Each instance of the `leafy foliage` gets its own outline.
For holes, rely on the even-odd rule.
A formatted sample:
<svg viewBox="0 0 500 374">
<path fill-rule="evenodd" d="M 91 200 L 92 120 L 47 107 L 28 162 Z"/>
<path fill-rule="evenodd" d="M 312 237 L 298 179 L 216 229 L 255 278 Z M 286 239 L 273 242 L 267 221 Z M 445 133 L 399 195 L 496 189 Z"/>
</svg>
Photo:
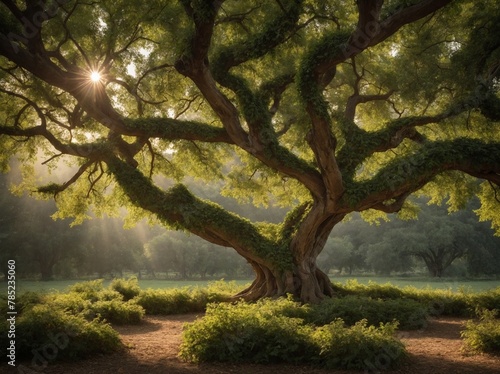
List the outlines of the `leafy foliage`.
<svg viewBox="0 0 500 374">
<path fill-rule="evenodd" d="M 500 355 L 500 320 L 497 318 L 499 311 L 497 310 L 490 311 L 486 310 L 479 311 L 479 321 L 468 321 L 466 324 L 466 328 L 461 334 L 464 341 L 464 349 L 466 352 L 479 353 L 490 353 Z"/>
<path fill-rule="evenodd" d="M 141 291 L 138 282 L 137 278 L 130 278 L 126 280 L 124 279 L 116 279 L 111 282 L 110 287 L 111 289 L 116 291 L 122 295 L 125 302 L 139 295 L 140 291 Z"/>
<path fill-rule="evenodd" d="M 495 317 L 500 303 L 500 288 L 478 293 L 461 290 L 457 292 L 438 290 L 395 287 L 389 284 L 381 285 L 376 284 L 362 285 L 356 282 L 349 282 L 345 285 L 333 285 L 337 296 L 316 305 L 302 304 L 290 298 L 266 299 L 251 304 L 241 301 L 234 303 L 223 302 L 242 288 L 233 283 L 215 282 L 204 288 L 189 288 L 169 290 L 142 290 L 132 299 L 125 301 L 122 294 L 112 289 L 119 285 L 122 290 L 136 290 L 137 282 L 133 279 L 122 279 L 104 289 L 102 281 L 92 281 L 75 284 L 65 293 L 40 294 L 32 292 L 20 294 L 17 301 L 16 336 L 19 357 L 30 358 L 36 350 L 56 344 L 58 348 L 55 359 L 88 357 L 95 354 L 113 352 L 122 348 L 117 332 L 108 324 L 132 324 L 140 322 L 144 314 L 170 314 L 207 311 L 205 316 L 185 328 L 180 356 L 189 361 L 232 361 L 305 363 L 330 368 L 375 369 L 395 366 L 405 355 L 403 346 L 393 334 L 397 327 L 408 330 L 425 328 L 427 315 L 440 315 L 478 317 L 480 322 L 469 322 L 463 336 L 467 350 L 498 352 L 498 321 Z M 0 325 L 0 342 L 8 345 L 8 320 Z M 6 296 L 1 298 L 0 311 L 7 312 Z"/>
<path fill-rule="evenodd" d="M 366 320 L 362 320 L 358 322 L 353 326 L 349 328 L 345 328 L 342 320 L 338 320 L 319 328 L 313 333 L 313 338 L 321 348 L 319 358 L 313 358 L 313 361 L 318 361 L 320 365 L 330 369 L 338 368 L 357 369 L 372 369 L 383 360 L 382 367 L 387 368 L 396 366 L 405 356 L 405 350 L 404 345 L 393 336 L 397 327 L 397 323 L 392 323 L 382 324 L 378 327 L 372 326 L 367 326 Z"/>
<path fill-rule="evenodd" d="M 102 280 L 77 283 L 70 288 L 70 292 L 65 294 L 54 294 L 52 298 L 48 298 L 47 303 L 52 304 L 61 309 L 69 311 L 74 314 L 80 315 L 90 320 L 97 318 L 116 324 L 136 324 L 140 323 L 145 312 L 143 308 L 132 299 L 124 300 L 124 295 L 112 289 L 118 284 L 133 284 L 133 281 L 129 281 L 122 280 L 110 285 L 110 289 L 103 289 Z"/>
<path fill-rule="evenodd" d="M 150 289 L 142 290 L 138 296 L 134 299 L 138 304 L 144 308 L 147 314 L 160 315 L 165 315 L 186 313 L 193 312 L 201 312 L 205 310 L 208 303 L 225 301 L 234 293 L 240 289 L 233 283 L 219 282 L 215 282 L 204 288 L 189 288 L 166 290 L 156 290 Z"/>
<path fill-rule="evenodd" d="M 427 317 L 427 309 L 419 302 L 414 300 L 401 298 L 384 300 L 367 297 L 351 296 L 346 296 L 341 298 L 335 298 L 327 299 L 317 305 L 311 306 L 311 311 L 305 319 L 309 322 L 319 325 L 324 325 L 332 322 L 337 319 L 342 319 L 346 325 L 355 325 L 358 321 L 365 320 L 366 325 L 377 326 L 381 323 L 389 323 L 397 320 L 400 328 L 408 330 L 419 329 L 425 326 Z"/>
<path fill-rule="evenodd" d="M 96 354 L 109 353 L 122 349 L 122 345 L 117 332 L 108 324 L 98 319 L 88 320 L 79 315 L 70 314 L 49 304 L 38 304 L 25 311 L 16 320 L 16 352 L 19 358 L 32 358 L 34 353 L 51 346 L 50 357 L 54 359 L 70 358 L 75 359 L 90 357 Z M 0 329 L 2 333 L 2 345 L 9 347 L 7 336 L 8 326 L 6 322 L 2 322 Z"/>
<path fill-rule="evenodd" d="M 407 287 L 401 288 L 394 286 L 389 283 L 382 285 L 372 282 L 367 285 L 363 285 L 354 280 L 348 282 L 344 285 L 336 284 L 336 292 L 341 295 L 356 295 L 360 297 L 368 297 L 379 298 L 385 300 L 414 300 L 419 302 L 427 311 L 431 315 L 440 315 L 462 317 L 466 317 L 475 316 L 477 307 L 489 310 L 497 310 L 500 303 L 500 287 L 491 290 L 475 293 L 471 292 L 466 289 L 462 289 L 457 292 L 451 290 L 423 289 L 418 289 L 415 287 Z"/>
<path fill-rule="evenodd" d="M 397 324 L 388 324 L 377 327 L 367 327 L 366 321 L 359 322 L 349 329 L 340 318 L 329 324 L 319 328 L 306 324 L 303 319 L 289 316 L 292 314 L 301 314 L 305 311 L 297 304 L 289 300 L 281 299 L 275 301 L 263 300 L 253 304 L 242 303 L 210 305 L 207 309 L 206 316 L 189 325 L 184 332 L 184 341 L 181 347 L 180 356 L 184 359 L 195 362 L 214 361 L 284 362 L 303 363 L 311 363 L 330 368 L 367 368 L 367 362 L 373 361 L 384 349 L 395 352 L 392 364 L 404 356 L 404 349 L 401 343 L 392 337 Z"/>
</svg>

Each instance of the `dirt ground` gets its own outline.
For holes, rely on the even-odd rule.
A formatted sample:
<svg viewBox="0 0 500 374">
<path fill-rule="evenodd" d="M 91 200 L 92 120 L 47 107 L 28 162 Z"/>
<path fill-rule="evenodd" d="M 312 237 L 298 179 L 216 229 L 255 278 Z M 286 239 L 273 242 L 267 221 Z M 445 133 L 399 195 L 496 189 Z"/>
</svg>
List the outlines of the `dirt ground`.
<svg viewBox="0 0 500 374">
<path fill-rule="evenodd" d="M 28 373 L 67 374 L 202 374 L 220 374 L 224 373 L 245 374 L 352 374 L 358 372 L 350 371 L 341 371 L 323 370 L 307 366 L 234 364 L 210 364 L 194 365 L 180 361 L 177 357 L 183 323 L 194 321 L 197 316 L 193 314 L 184 315 L 147 317 L 140 326 L 116 326 L 124 343 L 129 347 L 126 352 L 97 357 L 76 363 L 58 363 L 50 364 L 41 371 L 24 371 Z M 485 355 L 466 356 L 461 351 L 462 342 L 460 338 L 460 332 L 463 328 L 464 320 L 455 318 L 438 318 L 430 320 L 427 326 L 420 331 L 400 332 L 400 337 L 407 347 L 409 358 L 397 369 L 390 372 L 396 374 L 487 374 L 500 373 L 500 357 Z M 368 370 L 363 373 L 373 373 L 376 371 Z M 25 363 L 25 367 L 30 367 L 30 363 Z"/>
</svg>

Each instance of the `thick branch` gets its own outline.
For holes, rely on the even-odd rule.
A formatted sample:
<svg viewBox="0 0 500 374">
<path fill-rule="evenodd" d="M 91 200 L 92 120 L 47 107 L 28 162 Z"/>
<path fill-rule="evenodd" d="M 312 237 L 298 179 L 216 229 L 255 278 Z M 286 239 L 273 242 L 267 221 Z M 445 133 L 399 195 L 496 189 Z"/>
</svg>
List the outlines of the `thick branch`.
<svg viewBox="0 0 500 374">
<path fill-rule="evenodd" d="M 247 133 L 243 128 L 239 118 L 240 114 L 235 106 L 218 88 L 206 58 L 206 50 L 204 46 L 208 43 L 213 31 L 214 13 L 202 20 L 193 17 L 196 31 L 190 45 L 193 50 L 186 53 L 176 62 L 175 67 L 182 74 L 192 79 L 211 107 L 220 119 L 229 136 L 234 143 L 270 167 L 298 180 L 316 196 L 322 196 L 324 189 L 317 171 L 301 159 L 280 145 L 277 141 L 272 129 L 261 127 L 259 123 L 249 120 L 248 125 L 251 129 L 251 134 Z M 266 44 L 257 51 L 252 50 L 252 56 L 248 56 L 246 50 L 237 45 L 233 50 L 227 48 L 211 66 L 217 66 L 219 79 L 229 75 L 227 70 L 236 63 L 240 63 L 249 59 L 265 54 L 267 50 L 276 44 L 275 40 L 270 46 Z M 261 101 L 258 106 L 262 106 L 262 99 L 257 99 L 249 89 L 240 85 L 251 102 Z M 266 115 L 262 116 L 264 121 L 271 119 L 267 108 L 265 108 Z M 281 40 L 279 35 L 273 35 L 271 39 L 277 38 Z M 264 138 L 271 142 L 270 146 L 264 142 Z M 244 58 L 235 57 L 243 52 Z M 251 107 L 243 105 L 243 109 Z"/>
<path fill-rule="evenodd" d="M 170 118 L 154 118 L 146 118 L 128 119 L 124 120 L 126 128 L 122 132 L 123 135 L 148 137 L 149 138 L 159 138 L 167 140 L 186 140 L 208 142 L 216 142 L 234 144 L 226 130 L 223 128 L 213 126 L 198 122 L 178 120 Z"/>
<path fill-rule="evenodd" d="M 183 228 L 215 244 L 232 247 L 245 257 L 259 263 L 264 263 L 272 268 L 287 267 L 286 263 L 290 261 L 287 256 L 287 250 L 278 246 L 273 242 L 262 236 L 254 225 L 234 214 L 228 212 L 218 205 L 201 200 L 192 195 L 183 185 L 178 185 L 166 191 L 159 189 L 149 179 L 136 169 L 112 155 L 108 155 L 105 161 L 120 186 L 125 192 L 133 204 L 153 213 L 162 221 L 168 224 Z"/>
<path fill-rule="evenodd" d="M 421 19 L 437 11 L 453 1 L 454 0 L 423 0 L 414 5 L 402 9 L 381 22 L 380 25 L 380 31 L 371 37 L 367 46 L 373 46 L 385 40 L 396 32 L 405 25 Z"/>
<path fill-rule="evenodd" d="M 355 210 L 360 211 L 371 208 L 382 208 L 382 204 L 393 199 L 397 201 L 422 187 L 440 173 L 452 170 L 461 171 L 470 175 L 486 179 L 500 186 L 500 143 L 485 143 L 481 141 L 472 139 L 458 139 L 451 141 L 428 142 L 416 153 L 406 157 L 395 160 L 383 168 L 374 176 L 367 181 L 359 182 L 352 182 L 344 201 Z"/>
</svg>

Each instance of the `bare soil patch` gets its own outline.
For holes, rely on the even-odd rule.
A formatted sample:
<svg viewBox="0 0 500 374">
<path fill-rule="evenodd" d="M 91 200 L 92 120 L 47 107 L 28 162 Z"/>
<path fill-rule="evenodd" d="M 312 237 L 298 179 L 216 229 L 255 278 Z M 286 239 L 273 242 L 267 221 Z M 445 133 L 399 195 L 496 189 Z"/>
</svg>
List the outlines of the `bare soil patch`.
<svg viewBox="0 0 500 374">
<path fill-rule="evenodd" d="M 95 357 L 84 361 L 72 363 L 56 363 L 48 365 L 42 372 L 48 374 L 172 374 L 220 374 L 224 373 L 245 374 L 318 374 L 323 373 L 338 374 L 357 373 L 353 371 L 342 371 L 322 370 L 308 366 L 236 364 L 209 364 L 195 365 L 180 361 L 177 356 L 180 343 L 183 323 L 194 321 L 198 316 L 193 314 L 169 316 L 147 316 L 143 324 L 135 326 L 116 326 L 127 348 L 125 352 Z M 400 374 L 487 374 L 500 373 L 500 357 L 485 355 L 466 356 L 461 351 L 462 343 L 460 332 L 463 328 L 464 319 L 439 317 L 430 320 L 427 326 L 420 331 L 400 332 L 400 337 L 407 347 L 409 358 L 397 369 L 390 372 Z M 31 363 L 25 363 L 26 368 Z"/>
</svg>

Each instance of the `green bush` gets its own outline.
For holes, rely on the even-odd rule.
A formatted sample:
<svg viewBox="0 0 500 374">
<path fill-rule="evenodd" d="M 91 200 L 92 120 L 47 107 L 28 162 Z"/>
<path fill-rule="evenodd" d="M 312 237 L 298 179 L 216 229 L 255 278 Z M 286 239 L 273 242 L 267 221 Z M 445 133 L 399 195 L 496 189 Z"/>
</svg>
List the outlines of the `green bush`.
<svg viewBox="0 0 500 374">
<path fill-rule="evenodd" d="M 480 317 L 479 322 L 471 321 L 466 322 L 466 329 L 461 334 L 464 341 L 464 350 L 469 352 L 478 353 L 490 353 L 500 355 L 500 320 L 495 318 L 498 314 L 498 310 L 489 310 L 485 309 L 477 313 Z"/>
<path fill-rule="evenodd" d="M 453 292 L 452 290 L 424 289 L 418 289 L 414 287 L 406 287 L 403 289 L 405 297 L 418 301 L 425 307 L 427 308 L 429 314 L 433 316 L 443 315 L 444 316 L 469 317 L 473 315 L 474 308 L 471 308 L 470 299 L 470 294 L 464 291 L 458 292 Z"/>
<path fill-rule="evenodd" d="M 378 328 L 374 326 L 367 326 L 367 321 L 363 319 L 350 328 L 346 328 L 342 320 L 339 319 L 327 325 L 318 328 L 312 335 L 313 340 L 320 349 L 320 355 L 311 359 L 316 363 L 323 367 L 330 369 L 340 368 L 351 369 L 373 369 L 377 372 L 381 369 L 388 369 L 394 367 L 400 360 L 406 356 L 406 352 L 403 344 L 393 336 L 397 327 L 397 323 L 380 324 Z"/>
<path fill-rule="evenodd" d="M 477 309 L 500 310 L 500 287 L 491 290 L 478 293 L 471 295 L 471 299 L 470 304 Z M 497 314 L 497 318 L 499 317 Z"/>
<path fill-rule="evenodd" d="M 69 292 L 74 292 L 80 294 L 84 299 L 92 301 L 96 301 L 99 299 L 98 296 L 99 293 L 104 290 L 103 282 L 102 278 L 98 280 L 89 281 L 81 282 L 77 283 L 69 287 Z"/>
<path fill-rule="evenodd" d="M 144 309 L 133 301 L 124 302 L 119 300 L 104 301 L 97 301 L 89 306 L 89 308 L 82 313 L 90 319 L 97 317 L 104 319 L 109 322 L 119 325 L 132 324 L 140 324 L 145 313 Z"/>
<path fill-rule="evenodd" d="M 203 311 L 205 306 L 204 303 L 197 303 L 192 298 L 189 289 L 156 290 L 150 289 L 142 291 L 135 299 L 138 305 L 142 306 L 145 310 L 147 314 L 160 315 L 180 314 L 182 313 Z M 195 304 L 199 309 L 193 307 Z M 199 298 L 202 295 L 198 295 Z"/>
<path fill-rule="evenodd" d="M 219 302 L 227 300 L 231 294 L 227 290 L 215 284 L 202 289 L 198 288 L 185 288 L 164 290 L 150 289 L 142 290 L 134 300 L 145 309 L 146 314 L 159 315 L 164 315 L 201 312 L 205 311 L 207 304 L 211 302 Z"/>
<path fill-rule="evenodd" d="M 343 285 L 336 285 L 336 289 L 337 289 L 340 295 L 354 295 L 361 296 L 370 297 L 378 299 L 397 299 L 405 297 L 404 292 L 401 288 L 392 285 L 389 283 L 383 284 L 379 284 L 371 281 L 366 285 L 361 284 L 356 280 L 349 280 Z"/>
<path fill-rule="evenodd" d="M 122 346 L 118 333 L 108 324 L 98 320 L 88 321 L 81 316 L 73 315 L 49 305 L 40 304 L 32 307 L 16 319 L 16 353 L 18 358 L 33 358 L 36 354 L 40 355 L 49 361 L 64 358 L 83 358 L 91 356 L 97 353 L 109 353 L 119 350 Z M 3 323 L 1 327 L 1 339 L 7 339 L 7 324 Z M 5 345 L 9 341 L 3 341 Z"/>
<path fill-rule="evenodd" d="M 342 298 L 331 298 L 323 300 L 320 304 L 312 306 L 306 320 L 317 325 L 325 325 L 339 318 L 349 325 L 353 325 L 360 320 L 365 319 L 369 325 L 377 326 L 381 323 L 387 323 L 395 320 L 399 322 L 399 326 L 403 329 L 419 329 L 424 327 L 426 323 L 427 313 L 425 309 L 419 302 L 409 299 L 390 299 L 386 300 L 378 299 L 374 299 L 367 297 L 347 296 Z"/>
<path fill-rule="evenodd" d="M 209 302 L 223 301 L 227 300 L 239 292 L 243 290 L 246 286 L 239 285 L 234 281 L 229 282 L 222 279 L 222 280 L 211 282 L 205 287 L 201 289 L 203 291 L 207 293 L 207 297 Z"/>
<path fill-rule="evenodd" d="M 68 293 L 58 293 L 52 294 L 47 297 L 46 303 L 50 305 L 55 309 L 63 310 L 75 315 L 78 315 L 91 308 L 92 302 L 84 298 L 82 294 L 74 292 L 70 292 Z"/>
<path fill-rule="evenodd" d="M 437 315 L 463 317 L 474 317 L 476 309 L 479 307 L 491 310 L 496 309 L 500 309 L 500 286 L 492 290 L 476 293 L 463 289 L 455 292 L 450 289 L 446 290 L 431 289 L 431 288 L 424 289 L 408 286 L 403 288 L 399 288 L 388 283 L 382 285 L 371 282 L 367 285 L 360 284 L 357 280 L 350 280 L 345 284 L 335 283 L 334 287 L 339 297 L 352 295 L 386 300 L 411 299 L 420 302 L 427 310 L 430 315 L 437 316 Z"/>
<path fill-rule="evenodd" d="M 35 305 L 43 302 L 46 296 L 42 293 L 30 291 L 26 291 L 16 295 L 15 305 L 15 309 L 18 315 L 22 314 L 26 310 L 28 310 Z M 7 295 L 5 294 L 0 296 L 0 315 L 6 315 L 9 310 L 8 307 L 8 302 Z"/>
<path fill-rule="evenodd" d="M 96 284 L 90 284 L 91 290 L 87 289 L 80 284 L 76 284 L 74 289 L 78 290 L 62 294 L 54 294 L 47 297 L 46 303 L 54 308 L 63 310 L 75 315 L 80 315 L 84 317 L 88 320 L 92 320 L 96 318 L 100 318 L 115 324 L 136 324 L 140 323 L 145 313 L 144 309 L 133 300 L 127 301 L 123 301 L 123 295 L 115 290 L 94 287 Z"/>
<path fill-rule="evenodd" d="M 141 290 L 137 278 L 133 277 L 126 280 L 124 279 L 116 279 L 111 282 L 110 287 L 111 289 L 116 291 L 120 293 L 125 301 L 130 300 L 139 295 Z"/>
<path fill-rule="evenodd" d="M 239 302 L 235 304 L 208 304 L 205 316 L 186 327 L 183 334 L 183 341 L 180 351 L 180 357 L 190 362 L 219 361 L 228 361 L 239 362 L 244 361 L 261 363 L 276 362 L 301 362 L 318 353 L 310 338 L 313 328 L 304 324 L 302 319 L 287 317 L 274 311 L 273 301 L 260 301 L 254 304 Z"/>
<path fill-rule="evenodd" d="M 288 299 L 262 300 L 253 304 L 241 302 L 234 304 L 210 304 L 204 317 L 187 326 L 184 331 L 179 357 L 192 362 L 215 361 L 253 362 L 258 363 L 281 362 L 312 364 L 330 368 L 377 368 L 384 359 L 385 367 L 392 366 L 404 356 L 404 346 L 392 336 L 398 323 L 389 323 L 385 325 L 367 327 L 367 321 L 359 322 L 351 327 L 346 327 L 340 319 L 321 327 L 316 327 L 295 316 L 306 315 L 310 309 Z"/>
</svg>

